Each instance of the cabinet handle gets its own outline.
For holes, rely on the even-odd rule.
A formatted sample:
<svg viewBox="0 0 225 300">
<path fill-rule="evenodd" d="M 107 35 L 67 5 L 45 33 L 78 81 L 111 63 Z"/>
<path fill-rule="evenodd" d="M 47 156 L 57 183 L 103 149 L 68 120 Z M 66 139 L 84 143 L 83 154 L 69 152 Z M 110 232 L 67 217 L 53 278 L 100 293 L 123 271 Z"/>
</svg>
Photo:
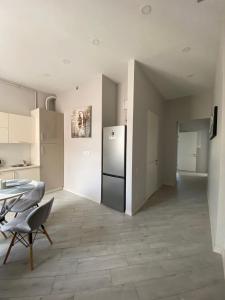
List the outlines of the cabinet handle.
<svg viewBox="0 0 225 300">
<path fill-rule="evenodd" d="M 31 144 L 29 142 L 25 141 L 17 141 L 17 143 L 24 144 Z"/>
</svg>

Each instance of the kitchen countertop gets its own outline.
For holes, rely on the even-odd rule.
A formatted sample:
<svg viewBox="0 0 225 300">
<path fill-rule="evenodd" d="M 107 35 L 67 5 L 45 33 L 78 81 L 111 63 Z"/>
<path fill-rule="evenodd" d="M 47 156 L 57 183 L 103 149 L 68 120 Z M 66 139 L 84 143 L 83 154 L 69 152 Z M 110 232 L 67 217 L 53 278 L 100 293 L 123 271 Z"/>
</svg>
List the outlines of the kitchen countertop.
<svg viewBox="0 0 225 300">
<path fill-rule="evenodd" d="M 16 167 L 12 167 L 8 166 L 4 167 L 0 167 L 0 172 L 13 171 L 25 169 L 39 168 L 41 166 L 37 165 L 29 165 L 31 166 Z"/>
</svg>

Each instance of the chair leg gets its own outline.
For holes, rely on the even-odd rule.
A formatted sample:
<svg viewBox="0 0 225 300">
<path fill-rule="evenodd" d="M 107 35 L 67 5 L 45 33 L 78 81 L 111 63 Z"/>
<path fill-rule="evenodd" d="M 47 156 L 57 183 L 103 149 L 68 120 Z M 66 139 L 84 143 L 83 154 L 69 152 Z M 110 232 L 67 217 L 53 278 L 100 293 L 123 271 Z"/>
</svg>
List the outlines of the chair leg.
<svg viewBox="0 0 225 300">
<path fill-rule="evenodd" d="M 7 235 L 3 232 L 1 232 L 4 238 L 7 239 Z"/>
<path fill-rule="evenodd" d="M 33 244 L 32 233 L 30 233 L 28 234 L 29 248 L 29 254 L 30 270 L 32 271 L 34 269 L 33 264 Z"/>
<path fill-rule="evenodd" d="M 54 244 L 53 243 L 51 239 L 44 226 L 45 225 L 41 225 L 41 227 L 48 240 L 50 243 L 50 244 Z"/>
<path fill-rule="evenodd" d="M 14 244 L 15 238 L 16 240 L 17 232 L 15 232 L 13 236 L 8 249 L 4 260 L 3 264 L 6 264 L 8 257 L 10 253 L 11 249 Z"/>
</svg>

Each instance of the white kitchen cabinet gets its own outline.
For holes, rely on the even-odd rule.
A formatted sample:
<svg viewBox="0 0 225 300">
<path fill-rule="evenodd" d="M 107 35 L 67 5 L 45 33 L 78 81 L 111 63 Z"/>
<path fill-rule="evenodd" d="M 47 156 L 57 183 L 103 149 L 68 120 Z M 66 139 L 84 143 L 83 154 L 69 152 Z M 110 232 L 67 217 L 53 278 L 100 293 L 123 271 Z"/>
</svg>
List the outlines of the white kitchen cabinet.
<svg viewBox="0 0 225 300">
<path fill-rule="evenodd" d="M 0 143 L 8 143 L 9 139 L 9 137 L 8 128 L 6 128 L 0 127 Z"/>
<path fill-rule="evenodd" d="M 8 113 L 0 112 L 0 128 L 5 127 L 3 128 L 8 128 Z"/>
<path fill-rule="evenodd" d="M 8 143 L 8 137 L 9 139 L 8 134 L 9 136 L 8 129 L 8 124 L 9 120 L 8 120 L 9 118 L 7 113 L 0 112 L 0 143 Z"/>
<path fill-rule="evenodd" d="M 7 171 L 1 172 L 0 170 L 0 179 L 5 180 L 10 180 L 14 179 L 14 171 Z"/>
<path fill-rule="evenodd" d="M 9 114 L 9 143 L 32 143 L 33 139 L 32 138 L 32 121 L 31 117 L 27 116 L 18 115 L 14 114 Z"/>
<path fill-rule="evenodd" d="M 18 169 L 14 171 L 15 173 L 15 179 L 23 179 L 34 180 L 39 181 L 40 179 L 40 169 L 38 168 L 28 168 L 26 169 L 19 169 L 18 171 Z"/>
</svg>

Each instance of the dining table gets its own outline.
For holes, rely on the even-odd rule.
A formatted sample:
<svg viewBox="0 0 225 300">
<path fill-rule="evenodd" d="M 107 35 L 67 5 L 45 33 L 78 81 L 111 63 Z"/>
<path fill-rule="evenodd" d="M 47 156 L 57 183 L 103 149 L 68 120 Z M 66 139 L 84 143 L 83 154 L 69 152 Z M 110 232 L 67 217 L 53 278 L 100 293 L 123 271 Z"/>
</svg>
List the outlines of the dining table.
<svg viewBox="0 0 225 300">
<path fill-rule="evenodd" d="M 2 189 L 0 189 L 0 203 L 1 207 L 0 212 L 0 217 L 3 217 L 7 212 L 7 202 L 13 199 L 15 199 L 15 201 L 19 200 L 23 195 L 31 191 L 35 188 L 34 181 L 23 179 L 16 179 L 14 180 L 6 180 L 5 187 Z"/>
</svg>

